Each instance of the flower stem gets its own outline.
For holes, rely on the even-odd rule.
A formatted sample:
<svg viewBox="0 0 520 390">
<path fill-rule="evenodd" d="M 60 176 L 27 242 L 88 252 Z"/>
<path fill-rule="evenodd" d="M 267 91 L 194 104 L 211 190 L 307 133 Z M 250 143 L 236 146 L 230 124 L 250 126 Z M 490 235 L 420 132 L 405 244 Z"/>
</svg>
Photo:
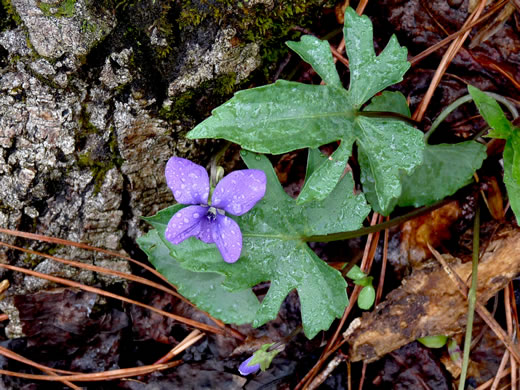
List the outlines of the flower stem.
<svg viewBox="0 0 520 390">
<path fill-rule="evenodd" d="M 428 131 L 425 135 L 425 143 L 428 143 L 429 139 L 433 133 L 444 120 L 456 109 L 460 106 L 468 102 L 473 100 L 470 94 L 468 94 L 459 98 L 446 107 L 439 115 L 434 121 Z M 514 118 L 518 118 L 518 112 L 512 103 L 503 96 L 495 93 L 489 92 L 483 92 L 485 93 L 501 103 L 508 109 Z"/>
<path fill-rule="evenodd" d="M 448 203 L 451 200 L 442 200 L 431 205 L 419 208 L 401 216 L 392 219 L 379 224 L 351 231 L 324 235 L 303 236 L 302 240 L 306 242 L 329 242 L 349 239 L 358 237 L 386 229 L 393 226 L 399 225 L 408 220 L 427 213 L 436 209 Z"/>
<path fill-rule="evenodd" d="M 399 120 L 406 122 L 414 126 L 418 126 L 420 123 L 407 116 L 399 113 L 394 112 L 380 111 L 358 111 L 355 115 L 360 116 L 378 118 L 384 119 L 387 118 Z"/>
</svg>

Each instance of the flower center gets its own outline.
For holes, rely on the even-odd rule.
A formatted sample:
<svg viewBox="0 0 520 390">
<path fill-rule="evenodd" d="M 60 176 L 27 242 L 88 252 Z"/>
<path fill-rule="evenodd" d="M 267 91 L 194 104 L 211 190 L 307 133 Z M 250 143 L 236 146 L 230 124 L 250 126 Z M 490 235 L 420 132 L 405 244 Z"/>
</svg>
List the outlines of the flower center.
<svg viewBox="0 0 520 390">
<path fill-rule="evenodd" d="M 225 212 L 222 210 L 212 206 L 209 206 L 208 209 L 206 216 L 209 221 L 213 221 L 216 220 L 217 214 L 225 215 Z"/>
<path fill-rule="evenodd" d="M 217 209 L 214 207 L 209 207 L 208 210 L 207 215 L 207 219 L 210 221 L 214 221 L 216 219 Z"/>
</svg>

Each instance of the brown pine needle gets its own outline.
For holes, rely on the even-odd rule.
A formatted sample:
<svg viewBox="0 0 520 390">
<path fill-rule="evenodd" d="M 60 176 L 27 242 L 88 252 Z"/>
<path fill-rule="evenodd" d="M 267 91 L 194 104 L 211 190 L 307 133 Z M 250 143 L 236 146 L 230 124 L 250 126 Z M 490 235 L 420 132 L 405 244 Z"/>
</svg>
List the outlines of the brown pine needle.
<svg viewBox="0 0 520 390">
<path fill-rule="evenodd" d="M 503 356 L 495 377 L 491 386 L 491 390 L 497 390 L 500 380 L 502 376 L 501 375 L 505 370 L 507 362 L 509 359 L 509 351 L 506 350 Z"/>
<path fill-rule="evenodd" d="M 410 62 L 412 66 L 416 65 L 422 60 L 439 49 L 447 44 L 453 40 L 459 37 L 463 34 L 490 17 L 498 10 L 504 6 L 510 0 L 502 0 L 489 9 L 487 13 L 476 20 L 463 27 L 458 31 L 452 34 L 451 34 L 422 52 L 410 59 L 409 63 Z"/>
<path fill-rule="evenodd" d="M 107 268 L 84 263 L 66 259 L 20 247 L 0 241 L 0 246 L 3 246 L 26 253 L 47 258 L 57 262 L 92 271 L 99 273 L 115 276 L 128 280 L 155 288 L 174 296 L 193 306 L 191 302 L 177 292 L 162 285 L 141 277 Z"/>
<path fill-rule="evenodd" d="M 506 318 L 507 334 L 515 341 L 515 331 L 513 323 L 513 315 L 511 305 L 512 297 L 514 297 L 513 285 L 511 281 L 504 290 L 504 301 Z M 516 390 L 516 381 L 517 367 L 516 362 L 512 356 L 510 356 L 511 377 L 511 390 Z"/>
<path fill-rule="evenodd" d="M 71 246 L 91 251 L 107 254 L 107 255 L 123 259 L 133 263 L 145 269 L 164 281 L 171 285 L 171 283 L 161 274 L 157 270 L 130 257 L 115 251 L 108 250 L 64 239 L 56 238 L 38 234 L 23 232 L 15 230 L 0 228 L 0 232 L 9 235 L 39 241 L 68 246 Z"/>
<path fill-rule="evenodd" d="M 0 354 L 6 357 L 28 365 L 38 369 L 47 374 L 52 375 L 56 375 L 56 373 L 69 374 L 76 374 L 73 372 L 56 369 L 48 367 L 44 365 L 39 364 L 16 353 L 6 348 L 0 346 Z M 57 381 L 59 381 L 66 385 L 75 390 L 81 390 L 81 388 L 75 385 L 67 380 L 61 379 Z"/>
<path fill-rule="evenodd" d="M 443 57 L 436 71 L 427 91 L 416 110 L 412 118 L 417 121 L 421 122 L 435 90 L 439 84 L 447 68 L 461 47 L 471 31 L 468 30 L 452 42 Z M 478 19 L 484 8 L 487 0 L 480 0 L 479 5 L 470 16 L 464 24 L 463 28 Z"/>
<path fill-rule="evenodd" d="M 476 390 L 485 390 L 491 386 L 494 380 L 494 378 L 492 378 L 490 379 L 478 387 L 477 388 Z M 499 377 L 501 379 L 507 375 L 510 374 L 511 370 L 511 368 L 508 368 L 500 374 Z"/>
<path fill-rule="evenodd" d="M 49 372 L 65 374 L 79 374 L 76 372 L 70 371 L 57 369 L 48 367 L 35 362 L 20 355 L 4 347 L 0 346 L 0 354 L 6 357 L 28 365 L 38 369 L 44 372 L 50 371 Z"/>
<path fill-rule="evenodd" d="M 358 5 L 356 9 L 356 13 L 361 16 L 363 13 L 368 3 L 368 0 L 361 0 Z"/>
<path fill-rule="evenodd" d="M 500 326 L 482 303 L 477 300 L 475 304 L 475 310 L 488 325 L 497 336 L 506 346 L 509 351 L 515 358 L 518 363 L 520 363 L 520 351 L 518 347 Z M 436 250 L 428 244 L 428 247 L 434 256 L 441 264 L 447 274 L 457 287 L 460 293 L 466 298 L 468 294 L 468 287 L 460 277 Z"/>
<path fill-rule="evenodd" d="M 40 375 L 28 374 L 4 370 L 0 370 L 0 375 L 7 375 L 27 379 L 47 381 L 60 381 L 64 380 L 82 382 L 102 381 L 118 379 L 134 376 L 149 374 L 150 373 L 167 369 L 174 367 L 182 363 L 180 360 L 171 363 L 155 365 L 151 365 L 139 367 L 115 370 L 96 373 L 78 374 L 62 376 L 52 375 Z"/>
<path fill-rule="evenodd" d="M 351 310 L 352 310 L 363 287 L 359 285 L 355 285 L 354 289 L 349 298 L 349 303 L 340 321 L 334 334 L 327 344 L 319 360 L 300 382 L 298 384 L 294 389 L 306 388 L 309 383 L 313 380 L 322 366 L 334 350 L 345 341 L 344 340 L 338 343 L 336 341 Z M 369 273 L 378 243 L 380 231 L 378 231 L 368 235 L 362 260 L 360 267 L 365 273 Z M 377 224 L 379 219 L 383 217 L 377 213 L 373 213 L 370 225 L 373 226 Z"/>
<path fill-rule="evenodd" d="M 95 287 L 89 286 L 66 279 L 45 274 L 39 272 L 10 265 L 0 263 L 0 268 L 2 268 L 23 273 L 57 283 L 62 284 L 100 295 L 119 300 L 123 302 L 130 303 L 147 309 L 190 326 L 217 334 L 225 335 L 226 331 L 197 321 L 173 314 L 125 297 L 112 293 L 103 290 Z"/>
<path fill-rule="evenodd" d="M 330 46 L 331 51 L 335 59 L 336 59 L 342 63 L 348 68 L 349 66 L 349 61 L 336 49 L 332 46 Z"/>
<path fill-rule="evenodd" d="M 0 233 L 40 241 L 63 245 L 76 247 L 82 249 L 102 253 L 129 261 L 147 270 L 165 282 L 170 286 L 176 288 L 169 280 L 153 268 L 136 260 L 117 252 L 95 247 L 85 244 L 38 234 L 24 232 L 0 228 Z M 176 292 L 161 285 L 140 277 L 123 273 L 116 275 L 126 279 L 133 278 L 139 278 L 140 282 L 162 290 L 171 294 L 181 299 L 190 305 L 194 306 L 191 302 L 181 295 Z M 245 336 L 238 331 L 225 325 L 223 322 L 215 318 L 208 313 L 198 308 L 202 312 L 206 314 L 215 324 L 223 329 L 226 329 L 227 333 L 240 340 L 245 340 Z M 34 254 L 52 259 L 58 261 L 65 261 L 69 262 L 70 260 L 56 258 L 39 252 L 34 252 Z M 102 267 L 97 267 L 100 270 L 99 272 L 107 273 L 118 272 Z M 11 247 L 18 250 L 25 251 L 29 250 L 0 242 L 0 244 Z M 91 267 L 96 267 L 82 263 L 78 263 L 76 266 L 84 268 Z M 153 283 L 153 286 L 148 283 Z"/>
<path fill-rule="evenodd" d="M 171 360 L 171 359 L 185 350 L 205 336 L 205 334 L 197 330 L 193 330 L 182 342 L 177 345 L 164 356 L 155 362 L 154 364 L 163 364 Z"/>
<path fill-rule="evenodd" d="M 380 277 L 377 290 L 375 302 L 375 307 L 380 301 L 382 296 L 384 284 L 387 263 L 388 253 L 389 233 L 389 229 L 385 229 L 384 240 L 383 252 L 383 256 L 380 274 Z M 385 218 L 388 222 L 389 217 Z"/>
</svg>

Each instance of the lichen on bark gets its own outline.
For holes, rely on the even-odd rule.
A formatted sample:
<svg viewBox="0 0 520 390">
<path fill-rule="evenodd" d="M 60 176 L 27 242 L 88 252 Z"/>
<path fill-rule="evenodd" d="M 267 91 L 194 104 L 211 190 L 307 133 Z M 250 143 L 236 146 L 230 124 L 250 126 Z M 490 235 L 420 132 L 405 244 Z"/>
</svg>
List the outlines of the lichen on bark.
<svg viewBox="0 0 520 390">
<path fill-rule="evenodd" d="M 130 254 L 137 254 L 134 241 L 146 228 L 140 217 L 153 214 L 174 201 L 163 176 L 164 165 L 172 154 L 207 164 L 215 146 L 209 141 L 187 141 L 183 135 L 255 74 L 264 63 L 267 47 L 283 47 L 284 36 L 297 21 L 316 19 L 309 12 L 318 8 L 322 1 L 213 1 L 133 0 L 98 2 L 87 0 L 2 0 L 1 12 L 11 17 L 0 27 L 0 226 L 73 240 Z M 88 283 L 111 284 L 115 279 L 55 264 L 50 260 L 0 249 L 0 260 Z M 128 264 L 106 256 L 67 247 L 35 242 L 23 242 L 10 237 L 1 237 L 6 241 L 60 256 L 130 271 Z M 16 274 L 8 294 L 31 292 L 50 285 Z M 10 313 L 14 312 L 7 299 L 0 302 L 0 309 Z M 11 335 L 21 334 L 12 314 Z M 195 13 L 200 16 L 196 24 L 187 19 Z"/>
</svg>

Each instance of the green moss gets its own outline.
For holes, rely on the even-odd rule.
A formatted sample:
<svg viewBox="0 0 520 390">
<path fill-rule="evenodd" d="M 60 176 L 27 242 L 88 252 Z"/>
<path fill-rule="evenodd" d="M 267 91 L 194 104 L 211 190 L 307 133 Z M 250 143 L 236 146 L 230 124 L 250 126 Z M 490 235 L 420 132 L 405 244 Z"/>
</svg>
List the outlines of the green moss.
<svg viewBox="0 0 520 390">
<path fill-rule="evenodd" d="M 80 115 L 78 119 L 78 123 L 80 127 L 81 131 L 81 133 L 85 136 L 91 134 L 95 134 L 99 132 L 98 128 L 90 121 L 91 116 L 89 112 L 86 104 L 83 104 L 81 108 Z"/>
<path fill-rule="evenodd" d="M 39 1 L 37 4 L 40 9 L 44 14 L 45 16 L 62 17 L 70 17 L 74 16 L 76 0 L 63 0 L 55 2 L 50 4 Z"/>
<path fill-rule="evenodd" d="M 29 253 L 25 253 L 25 254 L 22 260 L 24 264 L 25 264 L 33 268 L 39 263 L 34 257 L 33 255 Z"/>
<path fill-rule="evenodd" d="M 65 247 L 64 245 L 60 244 L 55 244 L 49 249 L 45 252 L 49 255 L 54 256 L 58 251 L 59 250 Z"/>
<path fill-rule="evenodd" d="M 229 24 L 235 27 L 238 33 L 237 37 L 240 44 L 246 44 L 251 41 L 260 44 L 260 51 L 263 67 L 264 83 L 270 80 L 271 66 L 281 60 L 287 54 L 288 49 L 285 45 L 284 41 L 297 39 L 302 33 L 291 29 L 295 26 L 302 27 L 309 27 L 315 20 L 314 16 L 317 8 L 329 5 L 325 0 L 302 0 L 294 1 L 274 0 L 272 8 L 264 4 L 258 4 L 249 8 L 244 6 L 242 2 L 234 0 L 187 0 L 182 3 L 182 8 L 176 21 L 180 30 L 192 28 L 202 23 L 206 20 L 211 20 L 212 23 L 222 25 Z"/>
<path fill-rule="evenodd" d="M 94 182 L 94 194 L 97 194 L 100 190 L 108 171 L 116 166 L 119 167 L 123 164 L 123 160 L 120 156 L 117 143 L 117 139 L 114 128 L 111 128 L 110 137 L 107 143 L 108 150 L 106 153 L 93 155 L 91 151 L 87 151 L 77 154 L 77 165 L 81 168 L 88 168 L 92 174 Z M 78 120 L 81 130 L 77 132 L 76 143 L 81 148 L 86 142 L 89 135 L 100 133 L 99 130 L 95 125 L 91 123 L 89 114 L 86 105 L 83 105 Z"/>
<path fill-rule="evenodd" d="M 179 119 L 186 115 L 195 95 L 193 91 L 189 91 L 183 93 L 176 97 L 170 106 L 164 107 L 164 106 L 160 109 L 159 114 L 161 117 L 167 120 Z"/>
<path fill-rule="evenodd" d="M 77 158 L 77 163 L 80 168 L 89 168 L 92 174 L 94 182 L 94 195 L 99 193 L 108 171 L 116 166 L 120 167 L 124 161 L 119 154 L 117 146 L 117 139 L 113 130 L 108 144 L 110 151 L 110 155 L 102 159 L 92 158 L 91 153 L 87 152 L 79 154 Z"/>
<path fill-rule="evenodd" d="M 10 0 L 1 0 L 0 24 L 0 31 L 10 28 L 14 27 L 14 25 L 18 25 L 22 24 L 22 20 L 12 5 Z"/>
<path fill-rule="evenodd" d="M 205 96 L 211 95 L 213 97 L 224 100 L 229 97 L 236 89 L 236 73 L 231 73 L 222 75 L 213 80 L 203 82 L 199 87 L 185 92 L 175 97 L 170 106 L 161 108 L 159 115 L 163 118 L 170 121 L 178 119 L 185 120 L 191 117 L 205 117 L 210 112 L 199 112 L 200 108 L 193 103 Z"/>
<path fill-rule="evenodd" d="M 78 155 L 77 163 L 79 167 L 84 168 L 89 168 L 92 174 L 94 182 L 94 195 L 99 193 L 107 172 L 115 165 L 109 162 L 92 159 L 89 152 Z"/>
</svg>

